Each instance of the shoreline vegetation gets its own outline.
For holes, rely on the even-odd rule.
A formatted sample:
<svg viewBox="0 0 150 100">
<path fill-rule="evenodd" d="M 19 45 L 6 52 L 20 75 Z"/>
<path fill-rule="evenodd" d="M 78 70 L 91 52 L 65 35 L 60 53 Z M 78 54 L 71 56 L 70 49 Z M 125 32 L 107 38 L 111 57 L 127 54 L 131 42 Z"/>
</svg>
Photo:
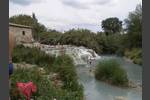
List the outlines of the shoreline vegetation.
<svg viewBox="0 0 150 100">
<path fill-rule="evenodd" d="M 24 82 L 33 81 L 37 86 L 39 88 L 37 93 L 33 94 L 32 98 L 36 99 L 38 100 L 39 98 L 43 99 L 50 98 L 58 100 L 56 99 L 62 98 L 60 99 L 65 100 L 68 98 L 72 100 L 84 100 L 83 87 L 82 85 L 78 83 L 78 79 L 75 67 L 73 63 L 73 61 L 70 57 L 66 55 L 62 55 L 57 57 L 49 56 L 42 51 L 38 50 L 40 49 L 34 48 L 24 47 L 23 45 L 19 45 L 15 47 L 13 54 L 13 61 L 15 66 L 15 70 L 14 73 L 11 78 L 12 82 L 12 87 L 10 92 L 11 94 L 11 98 L 15 99 L 19 98 L 23 99 L 24 97 L 20 94 L 19 93 L 16 88 L 15 83 L 21 81 L 19 82 Z M 102 81 L 115 86 L 122 88 L 136 88 L 135 84 L 131 82 L 127 79 L 127 77 L 126 73 L 114 59 L 109 59 L 111 60 L 106 60 L 100 61 L 96 68 L 94 72 L 95 74 L 95 78 Z M 44 94 L 40 91 L 45 91 Z"/>
<path fill-rule="evenodd" d="M 129 87 L 129 82 L 126 71 L 119 65 L 117 61 L 113 59 L 108 59 L 110 60 L 104 60 L 100 61 L 98 65 L 96 66 L 95 73 L 95 78 L 98 80 L 103 81 L 112 85 L 118 86 L 121 87 Z"/>
<path fill-rule="evenodd" d="M 20 63 L 24 62 L 24 64 L 17 64 L 13 75 L 11 76 L 11 80 L 12 86 L 10 92 L 11 93 L 10 95 L 13 100 L 18 100 L 18 98 L 22 99 L 23 100 L 24 97 L 17 91 L 16 86 L 16 82 L 25 82 L 32 81 L 36 84 L 38 89 L 36 93 L 34 94 L 33 94 L 32 98 L 38 100 L 55 100 L 53 99 L 60 100 L 83 100 L 84 96 L 83 95 L 83 87 L 82 85 L 78 83 L 78 79 L 75 67 L 72 60 L 69 56 L 65 55 L 54 57 L 49 56 L 43 52 L 36 48 L 30 48 L 20 45 L 16 47 L 15 48 L 13 54 L 13 62 L 16 63 Z"/>
<path fill-rule="evenodd" d="M 129 51 L 128 49 L 125 53 L 125 56 L 128 60 L 129 58 L 131 62 L 136 63 L 134 64 L 142 65 L 142 49 L 138 48 L 133 48 L 133 49 Z"/>
<path fill-rule="evenodd" d="M 121 66 L 117 61 L 118 60 L 112 59 L 105 59 L 101 61 L 100 61 L 94 70 L 93 73 L 95 77 L 95 79 L 100 80 L 100 81 L 108 83 L 108 84 L 122 88 L 136 88 L 140 90 L 142 89 L 142 86 L 133 82 L 132 81 L 128 79 L 127 74 L 127 73 Z"/>
</svg>

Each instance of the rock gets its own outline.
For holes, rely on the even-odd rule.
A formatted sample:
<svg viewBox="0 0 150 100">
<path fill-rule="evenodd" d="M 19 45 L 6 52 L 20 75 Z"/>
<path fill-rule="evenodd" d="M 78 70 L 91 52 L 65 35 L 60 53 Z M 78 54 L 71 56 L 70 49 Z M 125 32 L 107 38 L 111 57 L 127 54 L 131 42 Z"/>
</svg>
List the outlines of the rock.
<svg viewBox="0 0 150 100">
<path fill-rule="evenodd" d="M 23 62 L 21 63 L 14 63 L 14 68 L 32 68 L 36 66 L 37 65 L 26 64 L 28 63 Z"/>
<path fill-rule="evenodd" d="M 59 80 L 54 80 L 53 83 L 54 86 L 57 87 L 62 87 L 63 86 L 63 82 Z"/>
<path fill-rule="evenodd" d="M 38 68 L 38 69 L 41 74 L 45 74 L 47 72 L 43 69 L 45 68 Z"/>
<path fill-rule="evenodd" d="M 48 76 L 48 77 L 52 82 L 52 83 L 55 87 L 59 87 L 58 88 L 63 86 L 63 83 L 60 79 L 60 78 L 59 74 L 55 73 L 50 73 Z"/>
<path fill-rule="evenodd" d="M 129 82 L 129 87 L 134 88 L 138 87 L 137 86 L 134 82 L 130 81 Z"/>
<path fill-rule="evenodd" d="M 53 81 L 53 80 L 57 80 L 60 79 L 59 75 L 56 73 L 50 73 L 49 75 L 49 79 Z"/>
</svg>

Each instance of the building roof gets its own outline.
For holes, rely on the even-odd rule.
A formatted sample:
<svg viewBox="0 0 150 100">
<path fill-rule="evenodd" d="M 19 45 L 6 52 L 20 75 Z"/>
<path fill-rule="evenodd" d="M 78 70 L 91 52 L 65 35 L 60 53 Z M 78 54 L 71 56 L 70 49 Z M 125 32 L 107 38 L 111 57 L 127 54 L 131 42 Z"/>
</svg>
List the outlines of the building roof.
<svg viewBox="0 0 150 100">
<path fill-rule="evenodd" d="M 19 24 L 9 23 L 9 26 L 11 26 L 23 28 L 27 28 L 32 29 L 32 27 L 30 26 L 23 25 Z"/>
</svg>

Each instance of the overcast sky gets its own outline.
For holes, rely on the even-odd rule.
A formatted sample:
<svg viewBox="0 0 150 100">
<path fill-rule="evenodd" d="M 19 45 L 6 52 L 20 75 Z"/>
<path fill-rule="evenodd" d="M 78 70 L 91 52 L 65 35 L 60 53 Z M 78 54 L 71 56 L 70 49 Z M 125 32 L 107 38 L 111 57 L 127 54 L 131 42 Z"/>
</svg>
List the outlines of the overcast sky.
<svg viewBox="0 0 150 100">
<path fill-rule="evenodd" d="M 126 18 L 127 18 L 129 12 L 133 11 L 135 9 L 136 5 L 142 2 L 142 0 L 9 0 L 9 17 L 18 14 L 25 14 L 32 15 L 32 12 L 34 12 L 36 16 L 40 23 L 44 24 L 45 26 L 49 28 L 54 29 L 61 31 L 67 30 L 73 28 L 86 28 L 90 30 L 95 32 L 97 31 L 101 31 L 101 21 L 109 17 L 117 17 L 121 20 L 123 20 Z"/>
</svg>

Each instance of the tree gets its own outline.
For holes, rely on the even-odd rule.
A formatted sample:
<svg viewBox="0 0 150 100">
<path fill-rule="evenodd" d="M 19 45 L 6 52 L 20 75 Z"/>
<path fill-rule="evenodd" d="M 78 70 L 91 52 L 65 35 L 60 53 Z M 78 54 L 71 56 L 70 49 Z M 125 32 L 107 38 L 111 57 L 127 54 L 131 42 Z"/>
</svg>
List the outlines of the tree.
<svg viewBox="0 0 150 100">
<path fill-rule="evenodd" d="M 35 15 L 35 13 L 32 13 L 32 17 L 35 23 L 38 23 L 38 21 Z"/>
<path fill-rule="evenodd" d="M 129 48 L 138 47 L 142 47 L 142 6 L 140 3 L 139 6 L 138 4 L 135 10 L 135 11 L 129 13 L 129 15 L 127 19 L 125 19 L 126 26 L 127 28 L 126 27 L 128 39 L 129 43 L 128 41 Z"/>
<path fill-rule="evenodd" d="M 118 18 L 114 17 L 110 17 L 112 18 L 108 18 L 102 21 L 102 27 L 106 34 L 107 36 L 109 34 L 113 34 L 121 31 L 122 27 L 122 20 L 121 22 Z"/>
<path fill-rule="evenodd" d="M 20 24 L 29 26 L 33 26 L 34 24 L 34 20 L 31 16 L 27 15 L 25 15 L 19 14 L 21 15 L 16 15 L 9 18 L 9 22 L 17 24 Z"/>
</svg>

